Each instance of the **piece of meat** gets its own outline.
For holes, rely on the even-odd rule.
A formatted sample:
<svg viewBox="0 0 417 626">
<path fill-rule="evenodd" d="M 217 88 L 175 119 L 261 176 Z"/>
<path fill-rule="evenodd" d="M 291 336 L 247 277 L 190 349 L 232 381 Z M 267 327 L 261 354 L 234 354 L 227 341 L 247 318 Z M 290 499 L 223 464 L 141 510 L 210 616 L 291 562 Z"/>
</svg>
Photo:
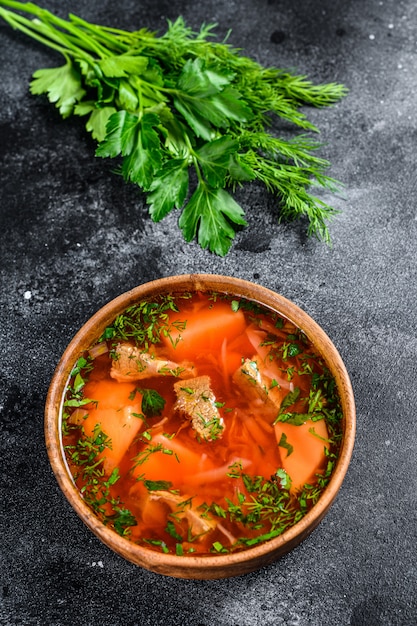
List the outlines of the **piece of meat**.
<svg viewBox="0 0 417 626">
<path fill-rule="evenodd" d="M 181 379 L 185 379 L 195 376 L 194 367 L 188 363 L 178 363 L 170 360 L 159 358 L 155 355 L 144 351 L 128 343 L 119 343 L 116 348 L 110 373 L 111 377 L 119 381 L 128 381 L 139 380 L 155 376 L 174 376 Z"/>
<path fill-rule="evenodd" d="M 216 405 L 216 398 L 211 388 L 210 376 L 204 375 L 183 382 L 179 381 L 174 384 L 174 388 L 177 396 L 176 409 L 183 413 L 187 419 L 191 420 L 192 426 L 198 436 L 207 441 L 212 441 L 220 438 L 224 431 L 225 425 Z"/>
<path fill-rule="evenodd" d="M 276 415 L 280 408 L 284 393 L 282 389 L 278 386 L 274 386 L 271 378 L 264 374 L 262 365 L 255 356 L 251 359 L 246 359 L 233 375 L 233 379 L 247 399 L 263 405 L 265 412 L 272 415 Z"/>
<path fill-rule="evenodd" d="M 168 491 L 157 490 L 149 492 L 149 499 L 152 501 L 159 501 L 168 505 L 173 513 L 176 519 L 180 520 L 187 519 L 190 530 L 196 535 L 202 535 L 215 530 L 217 525 L 216 521 L 207 517 L 202 517 L 192 503 L 192 499 L 185 496 L 172 493 Z"/>
</svg>

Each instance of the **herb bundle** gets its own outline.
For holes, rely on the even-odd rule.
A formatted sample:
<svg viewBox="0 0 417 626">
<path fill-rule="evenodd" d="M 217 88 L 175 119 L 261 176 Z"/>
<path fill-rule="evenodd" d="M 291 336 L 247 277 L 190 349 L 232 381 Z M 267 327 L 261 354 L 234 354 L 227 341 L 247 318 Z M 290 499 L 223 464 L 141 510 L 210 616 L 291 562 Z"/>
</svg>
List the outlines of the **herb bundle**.
<svg viewBox="0 0 417 626">
<path fill-rule="evenodd" d="M 308 234 L 331 243 L 327 222 L 337 211 L 308 191 L 311 185 L 336 190 L 340 183 L 324 174 L 330 163 L 316 154 L 320 144 L 305 132 L 318 131 L 301 110 L 304 104 L 321 107 L 332 105 L 347 93 L 345 86 L 335 83 L 315 85 L 304 76 L 298 76 L 277 68 L 265 68 L 227 44 L 211 41 L 215 24 L 203 25 L 198 32 L 192 31 L 180 16 L 175 22 L 169 22 L 165 34 L 158 36 L 146 29 L 131 32 L 89 23 L 74 15 L 65 20 L 34 4 L 0 0 L 0 16 L 13 27 L 63 55 L 66 62 L 60 67 L 41 69 L 34 73 L 30 88 L 33 95 L 45 94 L 58 108 L 63 118 L 73 115 L 85 117 L 87 130 L 98 143 L 96 156 L 116 159 L 123 178 L 137 185 L 146 195 L 150 217 L 158 222 L 174 209 L 179 211 L 179 226 L 187 243 L 195 238 L 201 247 L 221 256 L 227 255 L 238 228 L 247 225 L 243 209 L 232 196 L 236 188 L 250 181 L 260 181 L 277 199 L 280 219 L 308 218 Z M 276 137 L 271 130 L 274 117 L 289 122 L 304 132 L 289 139 Z"/>
</svg>

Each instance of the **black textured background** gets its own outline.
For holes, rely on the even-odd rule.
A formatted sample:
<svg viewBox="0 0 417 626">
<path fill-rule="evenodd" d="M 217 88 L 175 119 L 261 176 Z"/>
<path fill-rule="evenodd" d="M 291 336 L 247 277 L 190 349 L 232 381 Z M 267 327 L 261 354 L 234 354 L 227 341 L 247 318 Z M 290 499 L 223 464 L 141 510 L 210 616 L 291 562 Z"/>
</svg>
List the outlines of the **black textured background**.
<svg viewBox="0 0 417 626">
<path fill-rule="evenodd" d="M 45 0 L 44 5 L 64 17 L 71 11 L 89 20 L 132 30 L 144 26 L 161 31 L 180 14 L 196 29 L 204 22 L 217 22 L 219 38 L 232 29 L 229 41 L 263 64 L 293 69 L 317 82 L 341 81 L 351 89 L 348 97 L 331 109 L 307 111 L 321 130 L 322 155 L 332 161 L 331 175 L 345 183 L 343 194 L 324 197 L 342 212 L 331 226 L 333 248 L 306 237 L 304 223 L 278 224 L 276 203 L 256 184 L 237 192 L 250 226 L 238 234 L 230 254 L 222 260 L 183 240 L 173 214 L 157 225 L 151 222 L 139 191 L 114 174 L 108 161 L 94 158 L 94 146 L 79 119 L 62 120 L 52 105 L 29 94 L 28 83 L 35 69 L 58 64 L 62 59 L 0 23 L 0 343 L 1 600 L 0 624 L 13 625 L 268 626 L 414 626 L 417 622 L 417 414 L 416 148 L 417 142 L 417 4 L 412 0 L 210 0 L 199 3 L 183 0 L 100 0 Z M 284 559 L 251 575 L 219 582 L 183 581 L 161 577 L 127 563 L 100 543 L 80 521 L 61 494 L 49 466 L 43 440 L 43 406 L 49 382 L 62 351 L 75 332 L 101 305 L 137 284 L 166 275 L 201 271 L 236 275 L 274 289 L 304 308 L 328 333 L 342 355 L 353 381 L 358 411 L 357 441 L 350 469 L 334 506 L 313 535 Z"/>
</svg>

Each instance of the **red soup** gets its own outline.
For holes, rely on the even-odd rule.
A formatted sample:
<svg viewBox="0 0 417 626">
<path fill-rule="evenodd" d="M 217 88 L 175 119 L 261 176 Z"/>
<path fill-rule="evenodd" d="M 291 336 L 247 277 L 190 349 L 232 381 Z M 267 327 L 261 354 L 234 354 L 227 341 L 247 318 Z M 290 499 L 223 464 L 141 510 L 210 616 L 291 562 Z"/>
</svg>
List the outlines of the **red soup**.
<svg viewBox="0 0 417 626">
<path fill-rule="evenodd" d="M 277 536 L 300 519 L 317 502 L 332 473 L 340 446 L 342 414 L 335 383 L 323 360 L 306 336 L 287 319 L 250 301 L 214 293 L 180 293 L 138 303 L 119 315 L 75 365 L 65 393 L 62 418 L 63 444 L 70 472 L 85 501 L 103 522 L 128 539 L 155 550 L 181 555 L 197 553 L 208 555 L 241 550 Z"/>
</svg>

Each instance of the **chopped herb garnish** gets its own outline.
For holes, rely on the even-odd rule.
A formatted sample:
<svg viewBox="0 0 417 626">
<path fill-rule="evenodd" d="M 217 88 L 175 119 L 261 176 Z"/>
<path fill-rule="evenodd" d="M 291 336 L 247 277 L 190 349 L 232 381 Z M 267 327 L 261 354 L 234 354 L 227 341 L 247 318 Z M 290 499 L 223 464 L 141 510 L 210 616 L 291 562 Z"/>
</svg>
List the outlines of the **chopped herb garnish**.
<svg viewBox="0 0 417 626">
<path fill-rule="evenodd" d="M 164 541 L 159 539 L 155 539 L 143 538 L 143 542 L 152 546 L 160 547 L 162 552 L 168 554 L 170 551 L 168 547 Z"/>
<path fill-rule="evenodd" d="M 300 426 L 304 424 L 307 420 L 311 418 L 311 415 L 306 413 L 284 412 L 279 414 L 274 423 L 275 424 L 279 422 L 284 422 L 293 425 Z"/>
<path fill-rule="evenodd" d="M 172 521 L 168 521 L 165 530 L 169 535 L 178 541 L 181 542 L 183 541 L 183 537 L 180 535 L 176 529 L 175 525 Z"/>
<path fill-rule="evenodd" d="M 145 301 L 141 302 L 130 307 L 116 318 L 112 326 L 106 328 L 100 340 L 107 339 L 128 341 L 133 340 L 137 345 L 142 347 L 147 350 L 150 345 L 158 343 L 165 337 L 170 339 L 174 346 L 176 342 L 172 339 L 171 334 L 174 329 L 179 333 L 185 329 L 186 322 L 177 320 L 171 323 L 169 319 L 169 312 L 178 312 L 178 308 L 176 302 L 179 299 L 187 299 L 191 296 L 187 292 L 176 297 L 170 294 L 164 295 L 157 300 L 151 302 Z"/>
<path fill-rule="evenodd" d="M 293 405 L 299 399 L 300 395 L 300 389 L 296 386 L 293 391 L 291 391 L 285 396 L 280 405 L 280 412 L 282 412 L 287 408 Z"/>
<path fill-rule="evenodd" d="M 111 515 L 107 515 L 104 520 L 105 523 L 111 523 L 118 534 L 125 536 L 129 533 L 129 529 L 133 526 L 137 526 L 137 521 L 133 514 L 127 509 L 116 506 L 113 507 L 114 513 Z"/>
<path fill-rule="evenodd" d="M 142 464 L 146 462 L 150 455 L 163 450 L 163 447 L 161 443 L 153 445 L 153 444 L 148 446 L 134 457 L 133 462 L 133 469 Z"/>
<path fill-rule="evenodd" d="M 278 443 L 278 446 L 283 448 L 288 451 L 287 452 L 287 457 L 292 454 L 294 448 L 293 447 L 287 440 L 287 435 L 284 433 L 282 433 L 280 440 Z"/>
<path fill-rule="evenodd" d="M 212 544 L 212 551 L 218 553 L 227 553 L 229 550 L 223 546 L 224 545 L 220 542 L 217 541 Z"/>
<path fill-rule="evenodd" d="M 120 479 L 119 468 L 114 468 L 109 477 L 106 478 L 103 465 L 104 461 L 102 454 L 107 448 L 111 448 L 111 440 L 101 429 L 99 424 L 94 429 L 92 436 L 83 435 L 77 441 L 75 445 L 66 445 L 65 449 L 70 461 L 79 468 L 74 478 L 82 480 L 81 492 L 84 499 L 89 505 L 101 518 L 104 524 L 112 526 L 120 535 L 125 536 L 129 534 L 129 529 L 137 524 L 137 520 L 129 510 L 123 507 L 122 503 L 111 495 L 111 489 Z"/>
<path fill-rule="evenodd" d="M 299 344 L 292 343 L 288 346 L 287 355 L 287 356 L 292 357 L 296 356 L 302 353 L 303 352 L 303 348 L 298 345 Z"/>
<path fill-rule="evenodd" d="M 164 409 L 166 402 L 164 398 L 154 389 L 138 389 L 142 395 L 142 410 L 146 417 L 151 418 L 160 415 Z"/>
<path fill-rule="evenodd" d="M 172 486 L 172 482 L 164 480 L 149 480 L 147 479 L 143 481 L 148 491 L 158 491 L 169 490 Z"/>
</svg>

